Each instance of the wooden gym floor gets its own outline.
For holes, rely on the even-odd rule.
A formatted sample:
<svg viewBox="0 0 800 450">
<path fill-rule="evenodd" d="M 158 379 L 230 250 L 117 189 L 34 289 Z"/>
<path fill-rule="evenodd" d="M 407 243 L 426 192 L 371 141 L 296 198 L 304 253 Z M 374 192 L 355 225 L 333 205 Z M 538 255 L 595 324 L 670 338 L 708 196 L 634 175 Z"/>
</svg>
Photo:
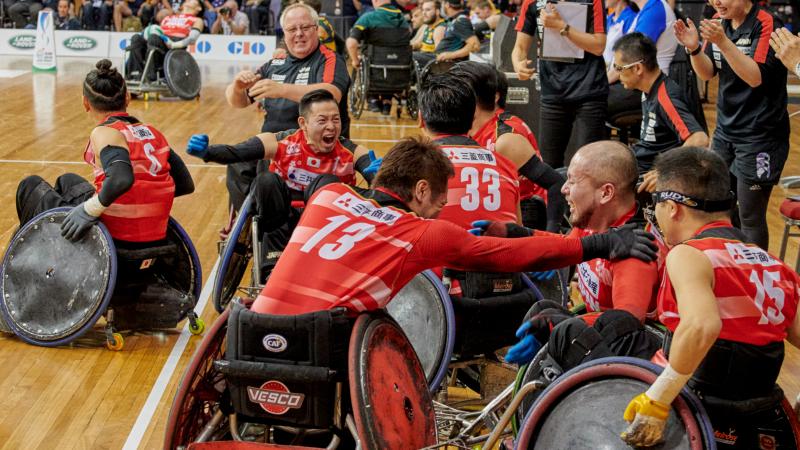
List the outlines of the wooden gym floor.
<svg viewBox="0 0 800 450">
<path fill-rule="evenodd" d="M 168 411 L 182 372 L 201 338 L 191 336 L 183 326 L 173 331 L 125 335 L 125 347 L 120 353 L 106 350 L 99 332 L 71 347 L 45 348 L 29 345 L 10 335 L 0 335 L 0 443 L 3 449 L 161 448 Z M 4 134 L 0 148 L 0 243 L 4 249 L 17 225 L 15 191 L 20 178 L 36 173 L 52 183 L 58 175 L 72 171 L 89 179 L 92 173 L 81 157 L 93 124 L 81 106 L 82 79 L 96 61 L 87 59 L 61 58 L 57 74 L 32 74 L 30 58 L 3 57 L 0 61 L 0 129 Z M 211 165 L 185 155 L 185 144 L 192 133 L 208 133 L 212 143 L 237 143 L 259 131 L 262 117 L 255 109 L 237 110 L 229 107 L 224 100 L 224 87 L 240 69 L 256 67 L 227 63 L 201 64 L 204 82 L 201 99 L 189 102 L 167 99 L 147 102 L 134 100 L 128 112 L 160 129 L 189 166 L 197 188 L 193 195 L 175 200 L 173 216 L 185 227 L 198 250 L 206 281 L 213 272 L 217 258 L 218 231 L 226 219 L 225 169 L 221 166 Z M 352 140 L 383 153 L 400 137 L 418 134 L 415 121 L 367 113 L 351 127 Z M 800 392 L 800 351 L 789 348 L 780 381 L 790 400 Z M 772 253 L 778 253 L 783 225 L 777 211 L 784 192 L 776 187 L 769 211 Z M 783 174 L 800 174 L 800 134 L 792 133 L 792 152 Z M 207 302 L 202 314 L 208 328 L 218 315 Z M 793 265 L 798 243 L 791 242 L 788 259 Z M 714 124 L 714 105 L 706 105 L 707 118 Z M 208 300 L 209 286 L 204 285 L 201 302 Z M 790 113 L 798 110 L 797 105 L 790 105 Z M 800 123 L 795 117 L 791 122 L 796 128 Z"/>
</svg>

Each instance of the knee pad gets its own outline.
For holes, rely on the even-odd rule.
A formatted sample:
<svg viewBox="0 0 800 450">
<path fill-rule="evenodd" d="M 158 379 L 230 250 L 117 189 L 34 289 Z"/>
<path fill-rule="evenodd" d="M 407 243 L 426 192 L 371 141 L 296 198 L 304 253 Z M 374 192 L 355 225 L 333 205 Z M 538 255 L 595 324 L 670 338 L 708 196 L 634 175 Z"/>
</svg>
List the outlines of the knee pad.
<svg viewBox="0 0 800 450">
<path fill-rule="evenodd" d="M 566 371 L 584 362 L 614 355 L 603 340 L 603 336 L 593 327 L 589 326 L 579 316 L 562 322 L 553 329 L 548 344 L 548 351 L 555 361 Z"/>
<path fill-rule="evenodd" d="M 52 187 L 44 179 L 37 175 L 30 175 L 19 182 L 16 194 L 16 207 L 21 226 L 33 217 L 42 199 L 46 193 L 52 191 Z"/>
<path fill-rule="evenodd" d="M 592 326 L 599 332 L 608 348 L 617 356 L 628 356 L 649 359 L 661 346 L 653 334 L 649 333 L 638 319 L 628 312 L 623 310 L 610 310 L 602 313 Z"/>
</svg>

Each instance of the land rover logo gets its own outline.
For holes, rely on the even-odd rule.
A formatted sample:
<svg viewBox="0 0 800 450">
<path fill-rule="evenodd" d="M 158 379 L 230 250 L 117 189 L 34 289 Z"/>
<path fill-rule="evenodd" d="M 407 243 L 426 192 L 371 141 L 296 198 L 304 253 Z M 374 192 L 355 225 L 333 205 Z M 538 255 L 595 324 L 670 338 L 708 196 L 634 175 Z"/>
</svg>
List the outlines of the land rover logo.
<svg viewBox="0 0 800 450">
<path fill-rule="evenodd" d="M 277 334 L 270 334 L 265 336 L 262 340 L 263 345 L 267 351 L 276 353 L 284 351 L 287 347 L 288 344 L 286 339 L 282 336 Z"/>
<path fill-rule="evenodd" d="M 73 36 L 63 41 L 63 45 L 67 48 L 73 50 L 80 51 L 89 50 L 96 47 L 97 43 L 95 40 L 89 37 L 81 36 Z"/>
<path fill-rule="evenodd" d="M 35 35 L 27 34 L 22 35 L 17 35 L 13 37 L 9 41 L 9 45 L 15 48 L 20 49 L 31 49 L 35 48 L 36 40 Z"/>
</svg>

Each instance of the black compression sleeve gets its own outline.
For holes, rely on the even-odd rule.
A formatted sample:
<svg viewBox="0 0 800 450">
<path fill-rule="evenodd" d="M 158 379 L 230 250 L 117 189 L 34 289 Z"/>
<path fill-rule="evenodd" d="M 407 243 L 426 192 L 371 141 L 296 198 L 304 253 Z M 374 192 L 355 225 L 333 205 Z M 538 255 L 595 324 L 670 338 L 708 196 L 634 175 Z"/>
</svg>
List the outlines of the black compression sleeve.
<svg viewBox="0 0 800 450">
<path fill-rule="evenodd" d="M 99 155 L 105 176 L 100 192 L 98 194 L 98 199 L 102 205 L 107 207 L 131 188 L 134 182 L 134 176 L 129 154 L 128 150 L 122 147 L 108 145 L 101 150 Z"/>
<path fill-rule="evenodd" d="M 548 193 L 547 206 L 547 230 L 553 232 L 558 232 L 561 221 L 561 217 L 564 213 L 566 209 L 566 200 L 561 193 L 561 189 L 565 181 L 564 177 L 535 155 L 519 169 L 519 173 L 538 185 L 546 189 Z"/>
<path fill-rule="evenodd" d="M 262 140 L 256 136 L 234 146 L 226 145 L 222 144 L 212 145 L 208 147 L 206 156 L 203 158 L 205 162 L 216 162 L 222 164 L 230 164 L 240 162 L 263 160 L 266 152 Z"/>
<path fill-rule="evenodd" d="M 304 200 L 306 204 L 316 191 L 329 184 L 335 183 L 339 183 L 340 179 L 336 175 L 330 174 L 321 174 L 314 179 L 306 188 L 304 192 Z"/>
<path fill-rule="evenodd" d="M 374 179 L 375 174 L 368 175 L 363 172 L 372 162 L 372 161 L 367 153 L 358 158 L 355 162 L 354 166 L 356 170 L 364 177 L 368 184 L 371 184 L 373 177 Z"/>
<path fill-rule="evenodd" d="M 171 148 L 168 159 L 170 166 L 170 174 L 173 179 L 175 186 L 175 197 L 193 193 L 195 188 L 191 175 L 183 161 Z"/>
</svg>

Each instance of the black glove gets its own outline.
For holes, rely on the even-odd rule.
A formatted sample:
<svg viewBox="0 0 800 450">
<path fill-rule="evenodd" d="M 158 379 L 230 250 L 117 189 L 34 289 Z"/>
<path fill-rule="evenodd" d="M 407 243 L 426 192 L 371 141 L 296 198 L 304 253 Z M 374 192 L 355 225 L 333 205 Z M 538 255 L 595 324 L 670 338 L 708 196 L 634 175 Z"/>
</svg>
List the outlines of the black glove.
<svg viewBox="0 0 800 450">
<path fill-rule="evenodd" d="M 472 228 L 468 231 L 471 233 L 478 236 L 488 236 L 506 238 L 510 238 L 529 237 L 534 235 L 534 230 L 525 227 L 512 222 L 497 222 L 485 220 L 479 220 L 471 223 Z"/>
<path fill-rule="evenodd" d="M 618 228 L 611 228 L 606 232 L 587 236 L 581 239 L 583 247 L 583 260 L 586 261 L 597 258 L 614 260 L 632 257 L 648 262 L 654 261 L 657 257 L 658 248 L 654 242 L 654 235 L 639 228 L 634 224 L 627 224 Z"/>
<path fill-rule="evenodd" d="M 61 235 L 71 242 L 77 242 L 100 218 L 88 214 L 84 208 L 84 204 L 80 204 L 72 209 L 64 220 L 61 226 Z"/>
<path fill-rule="evenodd" d="M 537 340 L 543 344 L 549 341 L 550 334 L 555 326 L 564 321 L 573 317 L 573 315 L 562 308 L 547 308 L 535 314 L 524 322 L 522 326 L 517 331 L 517 337 L 521 338 L 528 334 L 534 335 Z"/>
</svg>

